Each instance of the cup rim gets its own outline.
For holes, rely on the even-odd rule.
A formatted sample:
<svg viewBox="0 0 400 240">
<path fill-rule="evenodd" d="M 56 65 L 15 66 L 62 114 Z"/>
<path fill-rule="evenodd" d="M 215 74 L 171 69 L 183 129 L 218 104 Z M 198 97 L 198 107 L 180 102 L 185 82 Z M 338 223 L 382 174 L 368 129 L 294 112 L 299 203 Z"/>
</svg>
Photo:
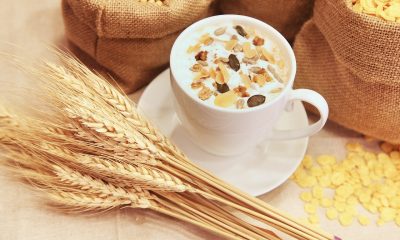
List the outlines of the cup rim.
<svg viewBox="0 0 400 240">
<path fill-rule="evenodd" d="M 228 14 L 218 15 L 205 18 L 198 21 L 192 24 L 179 34 L 172 47 L 170 55 L 170 70 L 173 77 L 172 81 L 175 81 L 177 86 L 182 90 L 187 97 L 193 100 L 197 103 L 209 109 L 214 111 L 230 113 L 237 114 L 241 114 L 251 112 L 259 111 L 263 109 L 267 108 L 275 103 L 285 96 L 288 92 L 292 90 L 293 83 L 295 78 L 296 70 L 297 66 L 295 56 L 292 48 L 286 39 L 274 28 L 268 24 L 258 19 L 242 15 Z M 288 80 L 282 92 L 275 98 L 271 101 L 261 105 L 254 107 L 242 109 L 235 109 L 223 108 L 216 106 L 208 104 L 201 100 L 190 95 L 182 86 L 180 82 L 176 80 L 176 76 L 175 72 L 176 70 L 174 66 L 180 66 L 175 64 L 176 59 L 175 55 L 180 51 L 183 51 L 180 43 L 185 37 L 187 35 L 196 30 L 197 28 L 207 24 L 212 24 L 213 22 L 217 22 L 233 20 L 237 20 L 238 19 L 245 22 L 251 22 L 257 25 L 260 25 L 265 30 L 273 34 L 280 40 L 288 54 L 290 63 L 292 68 L 288 77 Z"/>
</svg>

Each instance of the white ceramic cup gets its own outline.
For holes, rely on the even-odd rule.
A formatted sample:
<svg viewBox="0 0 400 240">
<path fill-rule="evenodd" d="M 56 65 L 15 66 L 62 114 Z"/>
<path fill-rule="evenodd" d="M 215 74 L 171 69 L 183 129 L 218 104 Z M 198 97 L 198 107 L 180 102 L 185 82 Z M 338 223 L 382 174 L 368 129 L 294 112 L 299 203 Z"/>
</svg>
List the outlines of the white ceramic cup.
<svg viewBox="0 0 400 240">
<path fill-rule="evenodd" d="M 175 101 L 175 109 L 183 127 L 187 130 L 193 142 L 206 151 L 218 155 L 234 155 L 241 154 L 265 140 L 285 140 L 306 137 L 317 133 L 326 123 L 328 116 L 328 105 L 324 98 L 316 92 L 308 89 L 292 89 L 296 71 L 296 62 L 293 50 L 287 41 L 279 32 L 269 25 L 254 18 L 238 15 L 219 15 L 200 20 L 184 30 L 176 40 L 172 48 L 170 58 L 170 79 Z M 197 31 L 207 26 L 212 28 L 224 24 L 231 24 L 247 26 L 255 29 L 278 47 L 288 68 L 288 78 L 287 83 L 281 94 L 271 101 L 253 108 L 239 109 L 225 109 L 208 104 L 190 95 L 182 84 L 184 84 L 183 77 L 179 70 L 182 66 L 182 52 L 186 52 L 187 45 L 184 40 Z M 291 102 L 298 100 L 307 102 L 316 107 L 320 114 L 320 120 L 304 128 L 289 130 L 278 130 L 274 129 L 280 115 Z"/>
</svg>

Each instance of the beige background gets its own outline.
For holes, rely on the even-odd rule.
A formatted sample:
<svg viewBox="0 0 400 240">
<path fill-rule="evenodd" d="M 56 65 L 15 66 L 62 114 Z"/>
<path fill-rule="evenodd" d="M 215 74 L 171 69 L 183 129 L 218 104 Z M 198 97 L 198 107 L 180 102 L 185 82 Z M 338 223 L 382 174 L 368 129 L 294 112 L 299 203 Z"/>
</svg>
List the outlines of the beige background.
<svg viewBox="0 0 400 240">
<path fill-rule="evenodd" d="M 0 170 L 0 240 L 32 240 L 36 239 L 83 240 L 103 239 L 108 240 L 143 239 L 193 239 L 217 239 L 213 235 L 184 223 L 175 220 L 149 211 L 124 209 L 97 216 L 83 216 L 69 215 L 47 208 L 42 199 L 38 197 L 36 192 L 14 181 L 4 170 Z M 22 0 L 12 1 L 0 0 L 0 52 L 6 52 L 26 58 L 30 56 L 39 57 L 49 56 L 46 44 L 60 46 L 66 46 L 64 35 L 59 1 L 53 0 Z M 393 223 L 378 227 L 373 224 L 367 227 L 362 227 L 355 223 L 351 227 L 343 228 L 335 221 L 322 220 L 321 227 L 346 239 L 359 240 L 400 240 L 400 228 Z M 0 97 L 24 106 L 30 106 L 32 101 L 28 101 L 29 89 L 34 88 L 34 82 L 6 64 L 4 58 L 0 62 Z M 329 123 L 322 132 L 311 138 L 308 153 L 315 155 L 322 153 L 331 153 L 342 159 L 344 153 L 344 145 L 347 141 L 361 139 L 358 134 L 343 129 L 335 124 Z M 298 217 L 305 217 L 302 203 L 298 198 L 299 188 L 291 182 L 287 182 L 277 189 L 261 197 L 265 201 Z M 139 98 L 141 91 L 132 95 L 135 100 Z M 324 219 L 322 210 L 319 215 Z"/>
</svg>

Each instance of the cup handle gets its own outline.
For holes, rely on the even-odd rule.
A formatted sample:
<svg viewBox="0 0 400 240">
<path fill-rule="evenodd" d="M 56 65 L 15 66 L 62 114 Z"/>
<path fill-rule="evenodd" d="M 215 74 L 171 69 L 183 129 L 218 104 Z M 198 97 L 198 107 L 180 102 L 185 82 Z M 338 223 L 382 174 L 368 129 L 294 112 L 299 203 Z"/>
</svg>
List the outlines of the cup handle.
<svg viewBox="0 0 400 240">
<path fill-rule="evenodd" d="M 283 140 L 300 138 L 309 136 L 314 134 L 321 130 L 325 124 L 328 118 L 329 110 L 328 105 L 325 99 L 318 93 L 312 90 L 306 89 L 296 89 L 291 92 L 286 104 L 290 104 L 292 101 L 297 100 L 304 101 L 316 107 L 320 114 L 320 119 L 316 122 L 306 127 L 298 129 L 288 130 L 273 130 L 273 135 L 268 139 L 275 140 Z"/>
</svg>

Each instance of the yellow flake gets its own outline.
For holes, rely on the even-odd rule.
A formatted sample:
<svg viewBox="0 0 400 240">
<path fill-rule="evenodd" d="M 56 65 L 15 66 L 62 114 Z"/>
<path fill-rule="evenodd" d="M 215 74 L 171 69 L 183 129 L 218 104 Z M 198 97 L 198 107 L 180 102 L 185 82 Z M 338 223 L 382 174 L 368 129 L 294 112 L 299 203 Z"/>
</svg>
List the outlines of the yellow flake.
<svg viewBox="0 0 400 240">
<path fill-rule="evenodd" d="M 312 193 L 315 198 L 320 199 L 323 197 L 323 188 L 319 186 L 314 186 L 312 190 Z"/>
<path fill-rule="evenodd" d="M 319 204 L 319 199 L 314 198 L 312 199 L 311 199 L 310 203 L 313 205 L 318 206 Z"/>
<path fill-rule="evenodd" d="M 374 214 L 378 212 L 378 208 L 374 205 L 371 204 L 367 205 L 366 209 L 370 212 Z"/>
<path fill-rule="evenodd" d="M 326 211 L 326 215 L 328 219 L 332 220 L 337 218 L 338 214 L 338 211 L 334 208 L 328 208 Z"/>
<path fill-rule="evenodd" d="M 371 198 L 372 197 L 368 194 L 364 192 L 362 193 L 358 196 L 358 197 L 360 201 L 360 202 L 365 203 L 370 202 Z"/>
<path fill-rule="evenodd" d="M 312 196 L 311 192 L 302 192 L 300 195 L 300 199 L 304 201 L 305 202 L 310 202 L 312 198 Z"/>
<path fill-rule="evenodd" d="M 376 226 L 381 226 L 385 224 L 385 221 L 381 220 L 383 219 L 378 219 L 376 223 L 378 225 Z"/>
<path fill-rule="evenodd" d="M 305 188 L 307 187 L 311 187 L 315 185 L 316 185 L 317 181 L 316 177 L 312 176 L 307 176 L 303 179 L 299 179 L 298 183 L 299 183 L 300 186 Z"/>
<path fill-rule="evenodd" d="M 346 204 L 344 202 L 340 202 L 336 201 L 334 203 L 334 207 L 340 212 L 346 211 L 345 210 Z"/>
<path fill-rule="evenodd" d="M 345 208 L 345 213 L 347 213 L 353 216 L 356 215 L 357 215 L 357 211 L 355 207 L 350 205 L 346 205 Z"/>
<path fill-rule="evenodd" d="M 314 167 L 310 169 L 310 172 L 312 176 L 318 177 L 323 175 L 323 171 L 321 167 Z"/>
<path fill-rule="evenodd" d="M 333 205 L 333 201 L 330 199 L 326 198 L 322 198 L 320 201 L 320 205 L 323 207 L 327 208 L 332 206 Z"/>
<path fill-rule="evenodd" d="M 336 194 L 338 194 L 338 195 L 346 198 L 351 195 L 354 191 L 353 187 L 350 185 L 343 185 L 339 187 L 336 190 Z"/>
<path fill-rule="evenodd" d="M 381 213 L 380 217 L 382 220 L 386 222 L 394 220 L 396 216 L 396 212 L 395 209 L 386 207 L 379 209 L 380 211 L 380 215 Z"/>
<path fill-rule="evenodd" d="M 389 205 L 394 208 L 400 209 L 400 196 L 396 196 L 389 199 Z"/>
<path fill-rule="evenodd" d="M 347 143 L 346 146 L 347 150 L 351 152 L 353 151 L 354 152 L 358 152 L 363 151 L 363 148 L 361 144 L 357 143 Z"/>
<path fill-rule="evenodd" d="M 343 172 L 334 172 L 331 177 L 331 180 L 334 185 L 340 185 L 344 183 L 345 181 L 345 176 Z"/>
<path fill-rule="evenodd" d="M 311 215 L 309 215 L 308 219 L 311 224 L 318 224 L 320 221 L 319 217 L 317 215 L 313 214 Z"/>
<path fill-rule="evenodd" d="M 366 226 L 370 224 L 370 219 L 368 217 L 364 216 L 359 216 L 358 219 L 359 223 L 364 226 Z"/>
<path fill-rule="evenodd" d="M 305 211 L 310 214 L 315 214 L 317 209 L 317 206 L 310 203 L 306 203 L 304 206 Z"/>
<path fill-rule="evenodd" d="M 330 175 L 322 175 L 324 176 L 320 176 L 318 179 L 318 182 L 321 187 L 325 187 L 325 188 L 330 186 L 331 184 L 331 182 Z"/>
<path fill-rule="evenodd" d="M 322 155 L 317 158 L 317 162 L 322 166 L 328 165 L 332 165 L 336 163 L 337 161 L 335 157 L 336 156 L 328 155 Z"/>
<path fill-rule="evenodd" d="M 399 213 L 395 219 L 395 223 L 400 227 L 400 215 Z"/>
<path fill-rule="evenodd" d="M 354 218 L 352 217 L 354 216 L 348 213 L 343 213 L 339 215 L 339 221 L 342 226 L 348 226 L 352 224 Z"/>
<path fill-rule="evenodd" d="M 311 156 L 309 155 L 305 155 L 303 160 L 302 163 L 305 169 L 311 169 L 313 165 L 313 160 Z"/>
<path fill-rule="evenodd" d="M 347 201 L 347 204 L 352 205 L 353 205 L 353 206 L 358 204 L 359 203 L 356 197 L 355 196 L 351 196 L 347 199 L 346 203 Z"/>
</svg>

